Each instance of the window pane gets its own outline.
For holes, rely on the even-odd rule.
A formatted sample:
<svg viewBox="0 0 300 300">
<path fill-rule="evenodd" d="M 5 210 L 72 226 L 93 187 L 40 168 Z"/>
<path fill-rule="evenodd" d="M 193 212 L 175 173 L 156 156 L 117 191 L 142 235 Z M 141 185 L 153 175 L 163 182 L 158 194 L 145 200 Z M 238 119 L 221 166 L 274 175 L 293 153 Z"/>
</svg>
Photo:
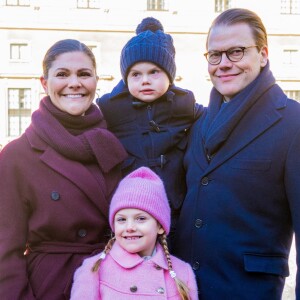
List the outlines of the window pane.
<svg viewBox="0 0 300 300">
<path fill-rule="evenodd" d="M 300 101 L 300 90 L 286 90 L 284 91 L 286 95 L 290 98 L 298 101 L 299 103 Z"/>
<path fill-rule="evenodd" d="M 19 90 L 17 89 L 9 89 L 8 92 L 8 108 L 11 109 L 18 109 L 19 107 Z"/>
<path fill-rule="evenodd" d="M 100 0 L 77 0 L 77 8 L 100 8 Z"/>
<path fill-rule="evenodd" d="M 21 44 L 14 43 L 10 45 L 10 59 L 15 60 L 28 60 L 29 56 L 29 49 L 28 44 L 23 43 Z"/>
<path fill-rule="evenodd" d="M 230 8 L 230 0 L 215 0 L 215 12 L 222 12 L 227 9 Z"/>
<path fill-rule="evenodd" d="M 300 14 L 300 0 L 281 0 L 281 13 L 284 14 Z"/>
<path fill-rule="evenodd" d="M 18 136 L 20 131 L 19 120 L 19 118 L 18 117 L 10 116 L 9 117 L 9 136 Z"/>
<path fill-rule="evenodd" d="M 31 118 L 31 89 L 27 89 L 10 88 L 8 91 L 8 132 L 9 136 L 18 136 L 23 133 L 28 126 L 30 122 Z"/>
<path fill-rule="evenodd" d="M 24 116 L 26 117 L 21 117 L 20 120 L 20 134 L 23 133 L 30 124 L 31 120 L 31 117 L 29 116 Z"/>
<path fill-rule="evenodd" d="M 148 0 L 147 3 L 147 10 L 151 10 L 162 11 L 167 10 L 166 7 L 166 5 L 165 0 Z"/>
<path fill-rule="evenodd" d="M 8 6 L 12 5 L 10 6 L 30 6 L 30 0 L 6 0 L 6 5 Z"/>
</svg>

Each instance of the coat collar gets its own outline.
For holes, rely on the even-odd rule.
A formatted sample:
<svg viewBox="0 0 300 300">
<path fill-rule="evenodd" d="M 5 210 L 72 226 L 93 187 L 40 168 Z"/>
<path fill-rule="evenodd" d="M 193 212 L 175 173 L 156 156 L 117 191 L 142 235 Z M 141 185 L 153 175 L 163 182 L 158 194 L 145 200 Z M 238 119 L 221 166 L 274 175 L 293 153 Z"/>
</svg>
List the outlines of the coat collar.
<svg viewBox="0 0 300 300">
<path fill-rule="evenodd" d="M 35 131 L 26 131 L 26 135 L 31 147 L 41 152 L 40 155 L 40 159 L 47 165 L 52 169 L 61 174 L 66 178 L 72 182 L 80 189 L 85 193 L 87 197 L 99 207 L 99 198 L 106 199 L 102 189 L 96 180 L 88 170 L 88 169 L 78 162 L 74 161 L 70 161 L 50 147 L 33 132 Z M 108 218 L 109 203 L 103 201 L 101 204 L 101 211 L 104 216 Z"/>
<path fill-rule="evenodd" d="M 115 242 L 109 254 L 117 264 L 127 269 L 132 268 L 144 262 L 145 260 L 137 254 L 133 254 L 129 253 L 122 248 L 118 243 L 119 242 Z M 156 245 L 156 252 L 153 257 L 147 260 L 147 262 L 152 262 L 156 265 L 168 271 L 168 267 L 164 252 L 163 251 L 162 247 L 158 242 Z"/>
<path fill-rule="evenodd" d="M 287 97 L 276 83 L 268 90 L 244 116 L 237 125 L 236 127 L 222 147 L 215 155 L 209 164 L 206 159 L 202 159 L 206 156 L 203 146 L 201 133 L 196 135 L 198 146 L 193 148 L 194 156 L 200 166 L 204 170 L 203 177 L 229 159 L 263 133 L 277 122 L 279 122 L 282 117 L 281 110 L 285 108 L 287 103 Z M 195 126 L 195 130 L 199 133 L 202 125 L 201 117 L 197 125 Z M 199 155 L 199 147 L 203 154 L 204 155 Z"/>
</svg>

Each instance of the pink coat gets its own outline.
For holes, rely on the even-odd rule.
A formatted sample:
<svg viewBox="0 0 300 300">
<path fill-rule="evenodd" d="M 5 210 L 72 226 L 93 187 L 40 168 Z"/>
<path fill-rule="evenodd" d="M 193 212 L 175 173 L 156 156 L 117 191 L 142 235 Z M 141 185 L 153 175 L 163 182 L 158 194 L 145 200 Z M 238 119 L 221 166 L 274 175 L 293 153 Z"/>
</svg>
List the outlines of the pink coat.
<svg viewBox="0 0 300 300">
<path fill-rule="evenodd" d="M 151 259 L 145 260 L 136 254 L 131 254 L 122 249 L 116 241 L 110 252 L 102 262 L 98 272 L 93 273 L 91 269 L 95 262 L 99 258 L 100 254 L 84 260 L 82 266 L 75 271 L 73 285 L 71 293 L 71 300 L 80 300 L 84 299 L 88 300 L 109 299 L 121 300 L 132 299 L 146 300 L 165 299 L 170 299 L 177 300 L 181 299 L 176 286 L 174 279 L 172 279 L 169 273 L 166 259 L 161 246 L 157 244 L 157 252 Z M 190 296 L 192 300 L 198 299 L 197 286 L 194 274 L 190 265 L 171 255 L 174 270 L 179 278 L 186 283 L 190 290 Z"/>
</svg>

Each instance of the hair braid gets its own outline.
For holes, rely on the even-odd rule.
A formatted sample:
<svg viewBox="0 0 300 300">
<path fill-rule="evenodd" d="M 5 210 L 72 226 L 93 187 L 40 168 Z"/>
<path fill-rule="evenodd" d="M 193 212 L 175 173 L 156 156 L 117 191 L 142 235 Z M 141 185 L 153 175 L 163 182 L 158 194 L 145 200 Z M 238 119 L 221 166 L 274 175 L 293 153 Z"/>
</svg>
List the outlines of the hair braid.
<svg viewBox="0 0 300 300">
<path fill-rule="evenodd" d="M 107 243 L 103 251 L 103 252 L 105 255 L 109 253 L 115 241 L 115 237 L 112 237 Z M 97 272 L 99 268 L 101 263 L 105 256 L 103 257 L 101 257 L 97 260 L 92 268 L 92 272 Z"/>
<path fill-rule="evenodd" d="M 165 233 L 163 233 L 163 234 L 159 236 L 159 241 L 162 246 L 164 250 L 165 255 L 167 260 L 168 265 L 168 269 L 171 275 L 171 272 L 175 273 L 173 269 L 171 258 L 171 255 L 170 255 L 167 243 L 167 237 Z M 189 291 L 189 289 L 185 283 L 176 276 L 174 278 L 177 288 L 182 300 L 190 300 Z"/>
</svg>

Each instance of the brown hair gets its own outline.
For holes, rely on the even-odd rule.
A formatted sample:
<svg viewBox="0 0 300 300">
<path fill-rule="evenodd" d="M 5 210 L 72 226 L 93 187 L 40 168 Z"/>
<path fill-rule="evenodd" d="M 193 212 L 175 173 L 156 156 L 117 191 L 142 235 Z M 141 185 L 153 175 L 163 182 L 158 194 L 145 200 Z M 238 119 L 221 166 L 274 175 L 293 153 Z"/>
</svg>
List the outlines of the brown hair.
<svg viewBox="0 0 300 300">
<path fill-rule="evenodd" d="M 248 24 L 252 31 L 253 37 L 259 50 L 260 49 L 265 46 L 267 47 L 268 45 L 267 37 L 267 33 L 264 25 L 261 19 L 257 14 L 250 10 L 241 8 L 233 8 L 224 11 L 213 21 L 209 29 L 206 42 L 206 47 L 208 47 L 208 40 L 211 30 L 215 27 L 222 25 L 228 26 L 237 24 L 242 23 Z"/>
<path fill-rule="evenodd" d="M 84 53 L 91 59 L 93 66 L 96 71 L 96 62 L 95 57 L 93 53 L 89 48 L 89 47 L 77 40 L 71 39 L 65 39 L 57 42 L 50 47 L 46 53 L 43 60 L 43 76 L 46 80 L 47 79 L 49 70 L 51 68 L 52 64 L 60 54 L 79 51 Z"/>
<path fill-rule="evenodd" d="M 159 242 L 162 246 L 167 260 L 169 272 L 174 274 L 171 258 L 168 247 L 167 242 L 167 238 L 165 233 L 162 233 L 164 234 L 158 236 L 158 240 Z M 182 300 L 190 300 L 189 291 L 187 285 L 176 276 L 174 278 L 177 288 Z M 115 237 L 114 237 L 110 239 L 105 247 L 104 251 L 103 251 L 105 255 L 108 254 L 112 247 L 115 241 Z M 92 268 L 92 272 L 97 272 L 104 258 L 103 257 L 99 259 L 98 259 Z"/>
</svg>

